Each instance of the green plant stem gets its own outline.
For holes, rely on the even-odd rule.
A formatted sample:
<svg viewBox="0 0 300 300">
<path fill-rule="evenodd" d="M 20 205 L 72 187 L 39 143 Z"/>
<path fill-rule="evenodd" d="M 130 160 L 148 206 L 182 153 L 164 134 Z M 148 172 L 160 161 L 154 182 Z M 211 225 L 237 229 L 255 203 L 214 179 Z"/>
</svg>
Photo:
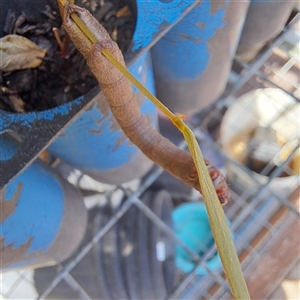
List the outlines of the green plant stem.
<svg viewBox="0 0 300 300">
<path fill-rule="evenodd" d="M 209 218 L 210 224 L 217 248 L 232 294 L 235 299 L 251 299 L 247 287 L 236 251 L 229 228 L 226 221 L 224 212 L 219 201 L 213 184 L 205 164 L 202 153 L 199 147 L 194 135 L 189 127 L 185 126 L 182 132 L 187 143 L 197 169 L 199 177 L 200 185 L 202 189 L 202 193 Z"/>
</svg>

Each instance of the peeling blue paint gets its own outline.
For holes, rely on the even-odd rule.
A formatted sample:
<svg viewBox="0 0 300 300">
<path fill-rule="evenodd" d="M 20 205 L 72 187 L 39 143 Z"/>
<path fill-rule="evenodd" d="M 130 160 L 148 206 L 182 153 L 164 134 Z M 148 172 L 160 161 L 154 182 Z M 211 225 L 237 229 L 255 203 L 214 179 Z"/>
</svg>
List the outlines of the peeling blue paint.
<svg viewBox="0 0 300 300">
<path fill-rule="evenodd" d="M 197 78 L 200 75 L 207 69 L 211 56 L 208 41 L 213 38 L 216 33 L 217 29 L 224 27 L 226 24 L 223 20 L 226 13 L 226 9 L 218 9 L 215 14 L 211 14 L 211 1 L 203 1 L 197 6 L 173 28 L 153 47 L 152 51 L 154 52 L 156 61 L 160 67 L 159 71 L 161 76 L 164 76 L 169 79 L 185 79 L 189 80 Z"/>
<path fill-rule="evenodd" d="M 58 115 L 63 116 L 68 114 L 71 110 L 74 105 L 80 105 L 84 97 L 80 97 L 75 100 L 55 108 L 39 112 L 24 113 L 20 114 L 8 113 L 0 110 L 0 131 L 8 129 L 12 123 L 18 122 L 22 126 L 26 127 L 30 129 L 32 128 L 32 124 L 37 120 L 45 120 L 50 121 L 54 119 Z"/>
<path fill-rule="evenodd" d="M 152 41 L 155 34 L 159 32 L 162 24 L 167 23 L 171 24 L 175 22 L 181 15 L 185 9 L 195 2 L 195 0 L 176 0 L 168 2 L 163 2 L 159 0 L 145 1 L 147 0 L 137 0 L 137 23 L 133 38 L 133 45 L 132 49 L 137 50 L 141 48 L 144 48 L 149 45 Z"/>
<path fill-rule="evenodd" d="M 46 252 L 58 234 L 62 223 L 64 211 L 64 201 L 63 192 L 59 182 L 50 171 L 43 166 L 40 162 L 35 162 L 27 168 L 27 169 L 14 179 L 12 183 L 8 184 L 5 188 L 4 201 L 9 201 L 17 192 L 20 183 L 22 187 L 21 192 L 14 211 L 0 226 L 1 235 L 4 239 L 4 246 L 10 245 L 15 249 L 26 243 L 32 238 L 31 244 L 26 254 L 28 255 L 33 252 L 40 251 Z M 11 148 L 12 144 L 9 140 L 2 139 L 1 147 Z"/>
<path fill-rule="evenodd" d="M 84 112 L 67 128 L 64 130 L 63 134 L 59 137 L 49 146 L 48 150 L 54 155 L 59 157 L 70 164 L 80 169 L 97 171 L 104 171 L 120 167 L 133 160 L 133 158 L 141 151 L 126 138 L 122 138 L 124 134 L 121 129 L 115 130 L 116 122 L 110 110 L 108 110 L 107 115 L 103 115 L 96 103 L 91 109 Z M 152 66 L 149 66 L 149 54 L 145 53 L 129 68 L 130 72 L 139 80 L 145 82 L 148 89 L 154 93 L 154 82 L 152 70 Z M 152 121 L 156 122 L 156 107 L 149 101 L 144 101 L 140 109 L 143 114 L 152 116 Z M 137 90 L 134 86 L 134 91 L 137 92 Z"/>
<path fill-rule="evenodd" d="M 52 145 L 48 149 L 52 154 L 56 155 L 66 161 L 74 164 L 80 168 L 96 170 L 107 170 L 111 168 L 115 168 L 127 162 L 132 154 L 136 151 L 135 147 L 129 144 L 127 139 L 120 147 L 115 148 L 116 141 L 120 139 L 122 135 L 122 131 L 116 131 L 112 130 L 112 115 L 111 111 L 105 118 L 97 106 L 97 104 L 95 104 L 92 109 L 85 112 L 80 116 L 63 132 L 63 136 L 58 137 Z M 97 134 L 94 132 L 101 132 Z M 98 121 L 102 119 L 100 123 Z"/>
</svg>

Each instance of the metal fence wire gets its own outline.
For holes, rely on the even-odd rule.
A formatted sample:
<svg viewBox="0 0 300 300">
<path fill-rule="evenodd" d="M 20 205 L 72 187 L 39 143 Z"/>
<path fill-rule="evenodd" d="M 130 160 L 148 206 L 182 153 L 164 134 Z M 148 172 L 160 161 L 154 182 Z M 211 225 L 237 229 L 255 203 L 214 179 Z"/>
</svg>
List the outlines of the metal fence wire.
<svg viewBox="0 0 300 300">
<path fill-rule="evenodd" d="M 134 187 L 122 186 L 108 186 L 94 183 L 93 189 L 84 187 L 87 177 L 74 171 L 68 179 L 86 194 L 85 200 L 89 210 L 89 225 L 86 237 L 77 252 L 65 262 L 56 266 L 33 270 L 26 270 L 2 274 L 2 298 L 7 299 L 99 299 L 99 289 L 102 299 L 149 299 L 149 295 L 154 299 L 230 299 L 231 295 L 221 267 L 213 271 L 208 266 L 209 261 L 216 250 L 213 245 L 200 255 L 182 241 L 172 227 L 171 213 L 174 207 L 189 200 L 196 202 L 200 200 L 200 196 L 192 193 L 161 192 L 161 186 L 153 187 L 164 171 L 156 166 L 143 180 Z M 289 229 L 300 216 L 297 200 L 299 179 L 291 163 L 295 155 L 299 152 L 300 136 L 295 137 L 293 147 L 283 159 L 278 159 L 281 149 L 275 149 L 269 163 L 263 167 L 266 176 L 255 177 L 249 166 L 252 162 L 243 163 L 231 156 L 221 144 L 220 128 L 225 114 L 242 95 L 253 90 L 263 94 L 266 88 L 279 90 L 292 100 L 288 106 L 282 107 L 264 130 L 272 129 L 274 122 L 299 107 L 299 59 L 293 54 L 297 46 L 289 43 L 289 38 L 295 31 L 295 27 L 299 22 L 299 13 L 286 27 L 280 35 L 250 64 L 235 61 L 226 91 L 216 104 L 190 119 L 190 125 L 200 142 L 220 156 L 224 162 L 224 169 L 228 179 L 232 200 L 224 209 L 234 236 L 235 244 L 247 282 L 254 282 L 256 277 L 255 272 L 264 266 L 262 259 L 274 245 L 274 241 Z M 192 271 L 184 273 L 174 267 L 175 245 L 182 247 L 195 266 Z M 292 264 L 288 264 L 272 283 L 273 291 L 290 269 Z M 284 171 L 288 183 L 281 187 L 278 178 Z M 255 156 L 264 155 L 263 146 L 260 153 L 250 152 Z M 199 266 L 205 271 L 202 275 L 197 271 Z M 294 259 L 294 263 L 299 260 L 299 252 Z M 270 282 L 274 272 L 270 270 Z M 183 140 L 178 146 L 185 147 Z M 293 254 L 284 252 L 285 257 Z"/>
</svg>

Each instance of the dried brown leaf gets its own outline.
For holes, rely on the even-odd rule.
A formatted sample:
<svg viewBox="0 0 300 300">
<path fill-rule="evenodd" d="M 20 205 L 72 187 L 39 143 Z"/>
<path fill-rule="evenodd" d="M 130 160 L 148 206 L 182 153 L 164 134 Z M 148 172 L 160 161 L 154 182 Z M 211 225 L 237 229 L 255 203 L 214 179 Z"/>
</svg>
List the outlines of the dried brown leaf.
<svg viewBox="0 0 300 300">
<path fill-rule="evenodd" d="M 116 17 L 119 18 L 123 17 L 127 17 L 131 16 L 131 12 L 128 6 L 127 5 L 118 10 L 117 14 L 116 12 Z"/>
<path fill-rule="evenodd" d="M 17 94 L 11 94 L 13 95 L 9 95 L 9 98 L 16 112 L 21 113 L 25 112 L 25 103 L 21 97 Z"/>
<path fill-rule="evenodd" d="M 0 69 L 4 71 L 13 71 L 22 69 L 37 68 L 42 62 L 42 58 L 46 55 L 46 50 L 44 50 L 28 39 L 22 36 L 13 34 L 11 35 L 7 35 L 0 39 Z"/>
</svg>

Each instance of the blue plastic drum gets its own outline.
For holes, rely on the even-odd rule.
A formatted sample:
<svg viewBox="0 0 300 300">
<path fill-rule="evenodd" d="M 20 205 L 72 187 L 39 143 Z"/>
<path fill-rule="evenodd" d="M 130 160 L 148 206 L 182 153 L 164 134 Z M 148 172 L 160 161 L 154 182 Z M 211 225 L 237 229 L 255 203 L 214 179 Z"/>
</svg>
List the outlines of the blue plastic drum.
<svg viewBox="0 0 300 300">
<path fill-rule="evenodd" d="M 1 217 L 0 232 L 0 251 L 1 271 L 5 270 L 30 266 L 35 267 L 43 266 L 57 263 L 69 257 L 76 249 L 79 245 L 85 233 L 87 222 L 87 212 L 81 195 L 74 187 L 54 173 L 53 171 L 40 161 L 37 160 L 29 166 L 0 192 Z M 18 149 L 18 145 L 9 134 L 5 133 L 0 136 L 0 161 L 8 160 Z"/>
<path fill-rule="evenodd" d="M 238 59 L 246 62 L 250 62 L 255 58 L 266 43 L 277 36 L 283 28 L 289 17 L 296 2 L 292 1 L 256 0 L 251 0 L 251 1 L 238 47 L 237 54 Z"/>
<path fill-rule="evenodd" d="M 194 114 L 216 101 L 224 90 L 226 85 L 240 35 L 249 3 L 248 1 L 210 1 L 199 1 L 196 7 L 175 26 L 151 49 L 156 87 L 157 97 L 174 112 L 186 114 Z"/>
<path fill-rule="evenodd" d="M 136 146 L 131 143 L 122 130 L 113 116 L 105 99 L 101 94 L 97 94 L 97 103 L 80 115 L 53 143 L 48 149 L 50 153 L 60 158 L 64 161 L 88 174 L 99 181 L 112 184 L 120 184 L 142 176 L 151 168 L 152 162 L 145 156 L 140 151 Z M 149 54 L 145 53 L 129 68 L 130 72 L 148 88 L 154 94 L 154 85 L 151 60 Z M 141 111 L 149 120 L 153 126 L 157 126 L 157 114 L 155 106 L 134 87 L 139 102 Z"/>
<path fill-rule="evenodd" d="M 49 152 L 100 181 L 112 184 L 119 184 L 142 176 L 151 168 L 152 164 L 127 138 L 119 127 L 112 115 L 105 100 L 98 94 L 93 102 L 90 98 L 95 97 L 94 90 L 70 102 L 44 111 L 20 113 L 16 114 L 0 110 L 0 131 L 7 130 L 15 130 L 22 138 L 21 152 L 10 160 L 14 162 L 24 160 L 24 165 L 41 150 L 60 129 L 62 124 L 69 122 L 69 127 L 63 129 L 63 133 L 59 137 L 52 140 L 49 148 Z M 128 5 L 136 12 L 136 24 L 129 56 L 135 59 L 143 50 L 143 55 L 138 57 L 128 69 L 153 93 L 155 92 L 150 55 L 145 50 L 161 33 L 166 26 L 170 26 L 180 18 L 183 13 L 195 4 L 195 0 L 176 0 L 172 1 L 158 0 L 149 1 L 138 0 L 134 1 L 128 1 Z M 138 99 L 142 113 L 149 119 L 153 126 L 157 126 L 157 114 L 154 105 L 143 96 L 135 90 L 138 95 Z M 8 1 L 0 0 L 4 9 L 0 11 L 0 28 L 4 27 L 4 21 L 9 5 Z M 19 12 L 26 10 L 26 5 L 20 0 L 14 7 Z M 88 108 L 78 117 L 73 117 L 87 101 L 89 103 Z M 35 1 L 38 7 L 45 5 L 45 0 Z M 32 145 L 36 146 L 36 151 L 31 151 Z M 14 172 L 18 172 L 21 168 L 15 168 Z M 42 144 L 37 145 L 40 139 Z M 9 160 L 5 165 L 9 165 Z"/>
</svg>

